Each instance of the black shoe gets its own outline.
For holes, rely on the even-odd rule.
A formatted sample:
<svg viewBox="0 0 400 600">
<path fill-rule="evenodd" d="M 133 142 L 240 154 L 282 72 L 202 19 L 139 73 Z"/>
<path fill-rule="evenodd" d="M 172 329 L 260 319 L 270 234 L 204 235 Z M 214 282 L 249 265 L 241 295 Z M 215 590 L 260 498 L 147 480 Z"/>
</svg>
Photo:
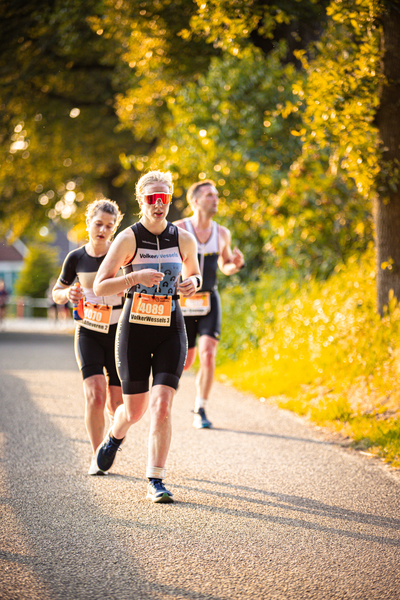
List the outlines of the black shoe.
<svg viewBox="0 0 400 600">
<path fill-rule="evenodd" d="M 109 432 L 99 447 L 96 452 L 97 462 L 98 468 L 102 471 L 108 471 L 111 467 L 115 459 L 116 454 L 119 449 L 120 451 L 120 444 L 116 443 L 112 438 L 110 432 Z"/>
<path fill-rule="evenodd" d="M 212 423 L 207 419 L 204 408 L 199 408 L 199 410 L 198 411 L 194 413 L 193 427 L 194 427 L 198 429 L 207 428 L 211 428 L 212 427 Z"/>
<path fill-rule="evenodd" d="M 166 489 L 161 479 L 152 479 L 148 485 L 146 498 L 150 500 L 155 503 L 170 503 L 174 502 L 172 493 Z"/>
</svg>

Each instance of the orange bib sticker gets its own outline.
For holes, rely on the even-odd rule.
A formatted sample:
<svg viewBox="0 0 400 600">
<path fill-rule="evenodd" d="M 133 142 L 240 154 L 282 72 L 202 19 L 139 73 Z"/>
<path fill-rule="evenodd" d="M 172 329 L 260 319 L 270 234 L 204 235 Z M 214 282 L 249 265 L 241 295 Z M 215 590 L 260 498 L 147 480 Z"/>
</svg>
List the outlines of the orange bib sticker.
<svg viewBox="0 0 400 600">
<path fill-rule="evenodd" d="M 132 323 L 138 323 L 148 325 L 169 326 L 171 321 L 172 296 L 156 296 L 135 292 L 133 298 L 129 321 Z"/>
<path fill-rule="evenodd" d="M 211 308 L 210 297 L 210 292 L 201 292 L 197 293 L 190 297 L 181 297 L 180 302 L 183 316 L 203 316 L 209 313 Z"/>
<path fill-rule="evenodd" d="M 112 310 L 112 306 L 104 305 L 95 305 L 85 301 L 84 306 L 84 317 L 81 323 L 87 328 L 104 333 L 108 333 L 111 318 Z"/>
</svg>

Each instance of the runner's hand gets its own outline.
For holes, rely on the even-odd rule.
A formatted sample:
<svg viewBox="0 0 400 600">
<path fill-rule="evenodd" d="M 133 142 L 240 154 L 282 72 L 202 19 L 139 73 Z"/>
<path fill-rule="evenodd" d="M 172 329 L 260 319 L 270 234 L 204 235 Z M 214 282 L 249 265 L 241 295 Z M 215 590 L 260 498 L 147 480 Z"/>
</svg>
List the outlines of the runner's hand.
<svg viewBox="0 0 400 600">
<path fill-rule="evenodd" d="M 81 287 L 73 286 L 71 286 L 67 291 L 67 299 L 73 304 L 78 304 L 81 299 L 84 295 L 83 291 Z"/>
<path fill-rule="evenodd" d="M 177 287 L 178 290 L 183 296 L 188 297 L 192 296 L 196 291 L 196 286 L 197 282 L 195 277 L 191 276 L 180 283 Z"/>
<path fill-rule="evenodd" d="M 159 284 L 164 278 L 164 274 L 153 269 L 144 269 L 139 271 L 134 272 L 135 274 L 135 283 L 139 283 L 146 287 L 152 287 Z"/>
<path fill-rule="evenodd" d="M 232 251 L 232 261 L 236 266 L 239 270 L 244 265 L 245 259 L 244 261 L 244 256 L 240 250 L 236 246 Z"/>
</svg>

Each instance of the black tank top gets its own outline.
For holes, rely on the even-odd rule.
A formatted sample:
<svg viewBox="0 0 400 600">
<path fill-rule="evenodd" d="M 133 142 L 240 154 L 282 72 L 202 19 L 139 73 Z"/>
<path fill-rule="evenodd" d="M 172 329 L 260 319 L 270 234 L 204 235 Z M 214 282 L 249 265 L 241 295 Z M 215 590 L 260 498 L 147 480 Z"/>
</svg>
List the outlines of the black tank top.
<svg viewBox="0 0 400 600">
<path fill-rule="evenodd" d="M 123 273 L 136 272 L 146 268 L 150 268 L 164 273 L 164 278 L 159 286 L 155 286 L 147 288 L 141 284 L 137 284 L 133 291 L 154 295 L 168 295 L 172 296 L 176 295 L 176 288 L 182 269 L 182 259 L 179 248 L 179 238 L 178 227 L 173 224 L 168 222 L 166 228 L 160 235 L 156 236 L 146 229 L 142 223 L 139 222 L 134 224 L 131 228 L 135 236 L 137 248 L 131 263 L 123 267 Z M 172 310 L 175 310 L 175 300 L 172 300 Z"/>
<path fill-rule="evenodd" d="M 195 233 L 192 223 L 190 219 L 185 219 L 184 221 L 186 229 L 195 236 L 198 247 L 198 258 L 203 281 L 201 291 L 211 291 L 217 289 L 217 274 L 219 253 L 218 232 L 218 225 L 214 220 L 212 223 L 212 232 L 208 240 L 204 243 L 199 242 Z"/>
</svg>

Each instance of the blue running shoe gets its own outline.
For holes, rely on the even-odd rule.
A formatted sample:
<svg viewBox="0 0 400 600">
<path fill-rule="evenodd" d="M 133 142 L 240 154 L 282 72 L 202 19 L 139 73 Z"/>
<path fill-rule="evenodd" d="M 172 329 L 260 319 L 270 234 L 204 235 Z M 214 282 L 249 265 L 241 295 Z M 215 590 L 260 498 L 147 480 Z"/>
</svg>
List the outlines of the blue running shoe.
<svg viewBox="0 0 400 600">
<path fill-rule="evenodd" d="M 148 483 L 147 494 L 146 498 L 155 503 L 170 503 L 174 502 L 172 493 L 166 489 L 161 479 L 153 479 Z"/>
<path fill-rule="evenodd" d="M 120 450 L 120 445 L 113 440 L 111 436 L 110 430 L 105 438 L 99 447 L 96 452 L 97 461 L 97 465 L 100 470 L 104 472 L 109 470 L 114 462 L 117 451 Z"/>
<path fill-rule="evenodd" d="M 212 423 L 208 420 L 206 416 L 205 409 L 200 407 L 198 411 L 194 413 L 193 427 L 197 428 L 198 429 L 207 428 L 211 428 L 212 427 Z"/>
</svg>

